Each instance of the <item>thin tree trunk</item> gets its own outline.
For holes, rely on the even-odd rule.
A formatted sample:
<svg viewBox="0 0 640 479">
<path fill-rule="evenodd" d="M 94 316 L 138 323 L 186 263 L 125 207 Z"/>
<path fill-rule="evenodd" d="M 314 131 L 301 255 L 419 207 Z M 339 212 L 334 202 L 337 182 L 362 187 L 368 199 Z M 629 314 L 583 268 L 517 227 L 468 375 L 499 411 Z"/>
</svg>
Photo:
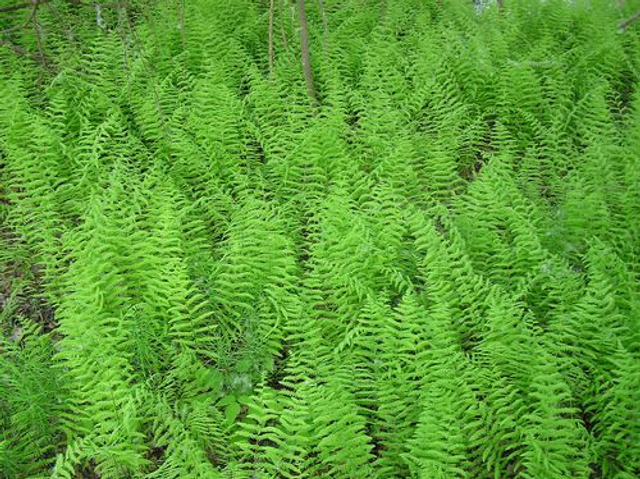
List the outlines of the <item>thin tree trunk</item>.
<svg viewBox="0 0 640 479">
<path fill-rule="evenodd" d="M 129 48 L 127 35 L 125 27 L 125 18 L 128 14 L 126 7 L 124 7 L 118 11 L 118 28 L 120 35 L 123 47 L 123 63 L 124 71 L 129 79 L 129 58 L 128 50 Z"/>
<path fill-rule="evenodd" d="M 31 19 L 38 49 L 38 55 L 41 61 L 43 62 L 47 61 L 45 59 L 44 48 L 43 48 L 41 35 L 39 21 L 38 23 L 37 15 L 39 3 L 34 3 Z"/>
<path fill-rule="evenodd" d="M 186 51 L 186 44 L 185 21 L 185 0 L 181 0 L 178 7 L 179 9 L 179 14 L 180 26 L 181 36 L 182 52 Z"/>
<path fill-rule="evenodd" d="M 289 46 L 286 34 L 285 27 L 285 13 L 284 9 L 283 0 L 279 0 L 280 23 L 282 41 L 285 48 L 288 51 Z"/>
<path fill-rule="evenodd" d="M 302 64 L 308 95 L 314 105 L 318 104 L 317 97 L 310 60 L 310 55 L 308 31 L 308 26 L 305 9 L 305 0 L 298 0 L 298 8 L 300 27 L 301 55 Z"/>
<path fill-rule="evenodd" d="M 324 49 L 325 61 L 327 60 L 329 47 L 328 42 L 328 32 L 329 34 L 328 21 L 323 0 L 318 0 L 318 4 L 322 19 L 323 24 L 324 36 Z"/>
<path fill-rule="evenodd" d="M 274 0 L 270 0 L 269 15 L 268 40 L 269 69 L 269 73 L 273 76 L 274 70 L 274 8 Z"/>
</svg>

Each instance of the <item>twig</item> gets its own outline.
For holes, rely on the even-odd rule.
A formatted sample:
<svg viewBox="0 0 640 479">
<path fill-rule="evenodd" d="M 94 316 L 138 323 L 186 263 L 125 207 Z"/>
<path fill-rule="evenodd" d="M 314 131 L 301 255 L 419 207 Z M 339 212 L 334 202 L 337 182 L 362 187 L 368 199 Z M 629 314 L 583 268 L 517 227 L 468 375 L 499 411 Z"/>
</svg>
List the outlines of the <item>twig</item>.
<svg viewBox="0 0 640 479">
<path fill-rule="evenodd" d="M 69 0 L 69 4 L 73 5 L 91 8 L 123 8 L 126 6 L 125 2 L 99 3 L 95 2 L 89 3 L 85 3 L 80 0 Z M 49 3 L 52 0 L 34 0 L 32 1 L 5 7 L 0 7 L 0 13 L 10 12 L 28 8 L 45 4 Z"/>
<path fill-rule="evenodd" d="M 129 73 L 128 47 L 128 41 L 127 36 L 125 30 L 124 21 L 124 16 L 128 14 L 126 7 L 118 11 L 118 28 L 120 35 L 123 47 L 123 61 L 124 71 L 128 77 Z"/>
<path fill-rule="evenodd" d="M 274 0 L 270 0 L 269 13 L 268 38 L 268 47 L 269 67 L 269 71 L 270 75 L 273 75 L 274 69 L 274 13 L 275 4 L 274 6 Z"/>
<path fill-rule="evenodd" d="M 182 0 L 179 5 L 179 16 L 181 35 L 181 43 L 183 53 L 186 49 L 186 45 L 185 22 L 185 2 L 186 1 Z"/>
<path fill-rule="evenodd" d="M 31 4 L 33 7 L 29 16 L 25 23 L 14 26 L 4 30 L 0 31 L 1 34 L 9 33 L 13 31 L 22 29 L 27 27 L 31 24 L 33 20 L 39 5 L 38 1 Z"/>
<path fill-rule="evenodd" d="M 524 66 L 533 67 L 547 67 L 560 66 L 564 64 L 562 62 L 548 61 L 526 61 L 522 62 L 516 61 L 510 59 L 506 61 L 511 65 L 518 67 Z"/>
<path fill-rule="evenodd" d="M 324 40 L 323 44 L 324 48 L 325 61 L 327 60 L 328 54 L 328 37 L 329 31 L 328 26 L 328 22 L 323 0 L 318 0 L 318 4 L 322 19 L 324 34 Z"/>
<path fill-rule="evenodd" d="M 51 68 L 51 61 L 44 55 L 41 59 L 37 56 L 31 54 L 27 51 L 21 47 L 15 44 L 9 40 L 0 37 L 0 45 L 4 45 L 11 49 L 15 53 L 20 56 L 27 58 L 41 65 L 46 68 Z"/>
<path fill-rule="evenodd" d="M 15 25 L 6 29 L 2 30 L 0 30 L 0 34 L 5 34 L 9 33 L 13 31 L 19 30 L 29 25 L 30 21 L 30 19 L 25 23 L 27 24 L 21 24 Z"/>
<path fill-rule="evenodd" d="M 0 45 L 5 45 L 7 46 L 13 51 L 17 54 L 24 57 L 28 57 L 30 56 L 28 52 L 21 47 L 6 39 L 0 38 Z"/>
<path fill-rule="evenodd" d="M 285 48 L 288 52 L 289 46 L 285 29 L 285 16 L 284 9 L 283 0 L 279 0 L 279 10 L 280 16 L 281 22 L 280 20 L 281 33 L 282 41 Z"/>
<path fill-rule="evenodd" d="M 25 3 L 4 7 L 0 7 L 0 13 L 15 11 L 26 8 L 28 8 L 32 6 L 32 2 L 27 2 L 29 3 Z"/>
<path fill-rule="evenodd" d="M 95 7 L 104 8 L 122 8 L 126 7 L 126 2 L 99 3 L 97 2 L 86 3 L 79 0 L 69 0 L 69 3 L 73 5 L 90 8 L 97 8 Z M 43 3 L 51 0 L 41 0 L 40 3 Z"/>
<path fill-rule="evenodd" d="M 33 24 L 33 27 L 37 45 L 38 49 L 38 55 L 39 59 L 43 62 L 45 61 L 45 56 L 41 37 L 39 24 L 37 18 L 37 13 L 39 6 L 39 2 L 34 2 L 34 3 L 31 15 L 30 20 Z"/>
<path fill-rule="evenodd" d="M 302 64 L 308 95 L 314 106 L 318 104 L 317 94 L 314 83 L 312 70 L 310 60 L 310 55 L 308 29 L 305 7 L 305 0 L 298 0 L 298 9 L 300 26 L 301 58 Z"/>
<path fill-rule="evenodd" d="M 618 26 L 620 30 L 624 30 L 632 24 L 640 19 L 640 11 L 638 11 L 629 18 L 625 20 L 620 22 Z"/>
<path fill-rule="evenodd" d="M 32 23 L 37 10 L 41 4 L 49 6 L 50 0 L 33 0 L 32 2 L 6 7 L 0 8 L 0 13 L 5 12 L 15 11 L 29 7 L 32 7 L 31 14 L 25 23 L 13 26 L 4 30 L 0 30 L 0 34 L 5 34 L 28 27 Z M 87 4 L 89 3 L 84 3 L 78 0 L 70 0 L 70 3 L 73 5 L 98 9 L 109 8 L 126 8 L 126 3 L 111 3 L 105 4 L 95 3 Z"/>
</svg>

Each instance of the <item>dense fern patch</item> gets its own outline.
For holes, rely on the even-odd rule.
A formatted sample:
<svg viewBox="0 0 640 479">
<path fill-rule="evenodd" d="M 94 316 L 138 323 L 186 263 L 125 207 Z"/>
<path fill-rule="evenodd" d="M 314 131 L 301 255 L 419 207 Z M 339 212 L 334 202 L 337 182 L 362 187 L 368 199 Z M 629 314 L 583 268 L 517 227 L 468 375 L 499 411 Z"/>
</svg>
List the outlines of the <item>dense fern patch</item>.
<svg viewBox="0 0 640 479">
<path fill-rule="evenodd" d="M 123 2 L 128 9 L 40 8 L 41 36 L 14 30 L 0 48 L 0 239 L 1 243 L 0 312 L 0 469 L 2 477 L 205 478 L 635 478 L 640 476 L 640 92 L 640 24 L 618 29 L 635 7 L 607 1 L 513 0 L 480 9 L 459 0 L 416 1 L 325 0 L 326 25 L 315 1 L 306 3 L 317 101 L 309 101 L 301 64 L 296 8 L 289 0 L 275 2 L 274 62 L 269 65 L 269 2 L 242 0 Z M 25 9 L 0 18 L 0 29 L 24 21 Z M 25 54 L 40 49 L 40 59 Z"/>
</svg>

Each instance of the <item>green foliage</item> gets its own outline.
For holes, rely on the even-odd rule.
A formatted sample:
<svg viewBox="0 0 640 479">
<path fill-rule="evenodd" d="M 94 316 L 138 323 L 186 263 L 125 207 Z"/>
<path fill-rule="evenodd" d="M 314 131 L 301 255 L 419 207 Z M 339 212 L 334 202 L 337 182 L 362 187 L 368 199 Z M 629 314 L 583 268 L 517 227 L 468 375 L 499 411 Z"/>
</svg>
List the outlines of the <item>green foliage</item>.
<svg viewBox="0 0 640 479">
<path fill-rule="evenodd" d="M 1 14 L 0 63 L 0 477 L 203 478 L 634 478 L 640 476 L 640 259 L 640 23 L 618 32 L 617 23 L 635 8 L 603 1 L 505 0 L 503 8 L 457 0 L 378 2 L 366 0 L 324 0 L 329 31 L 315 2 L 307 1 L 313 70 L 320 104 L 309 102 L 301 67 L 295 1 L 276 2 L 273 73 L 268 62 L 268 1 L 131 1 L 98 9 L 55 0 L 42 3 L 32 19 L 29 7 Z"/>
</svg>

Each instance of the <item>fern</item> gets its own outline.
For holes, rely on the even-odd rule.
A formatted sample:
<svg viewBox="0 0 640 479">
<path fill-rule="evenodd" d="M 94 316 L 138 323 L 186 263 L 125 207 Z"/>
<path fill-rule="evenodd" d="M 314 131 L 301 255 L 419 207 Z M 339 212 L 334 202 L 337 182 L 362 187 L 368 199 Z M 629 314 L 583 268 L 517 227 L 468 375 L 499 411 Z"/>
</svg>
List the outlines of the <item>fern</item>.
<svg viewBox="0 0 640 479">
<path fill-rule="evenodd" d="M 0 460 L 2 477 L 294 478 L 438 478 L 631 478 L 640 475 L 638 416 L 638 262 L 640 112 L 638 24 L 616 27 L 635 7 L 601 1 L 507 0 L 503 2 L 330 0 L 305 2 L 317 103 L 309 101 L 302 64 L 297 2 L 135 0 L 95 4 L 55 0 L 29 5 L 0 0 Z"/>
</svg>

